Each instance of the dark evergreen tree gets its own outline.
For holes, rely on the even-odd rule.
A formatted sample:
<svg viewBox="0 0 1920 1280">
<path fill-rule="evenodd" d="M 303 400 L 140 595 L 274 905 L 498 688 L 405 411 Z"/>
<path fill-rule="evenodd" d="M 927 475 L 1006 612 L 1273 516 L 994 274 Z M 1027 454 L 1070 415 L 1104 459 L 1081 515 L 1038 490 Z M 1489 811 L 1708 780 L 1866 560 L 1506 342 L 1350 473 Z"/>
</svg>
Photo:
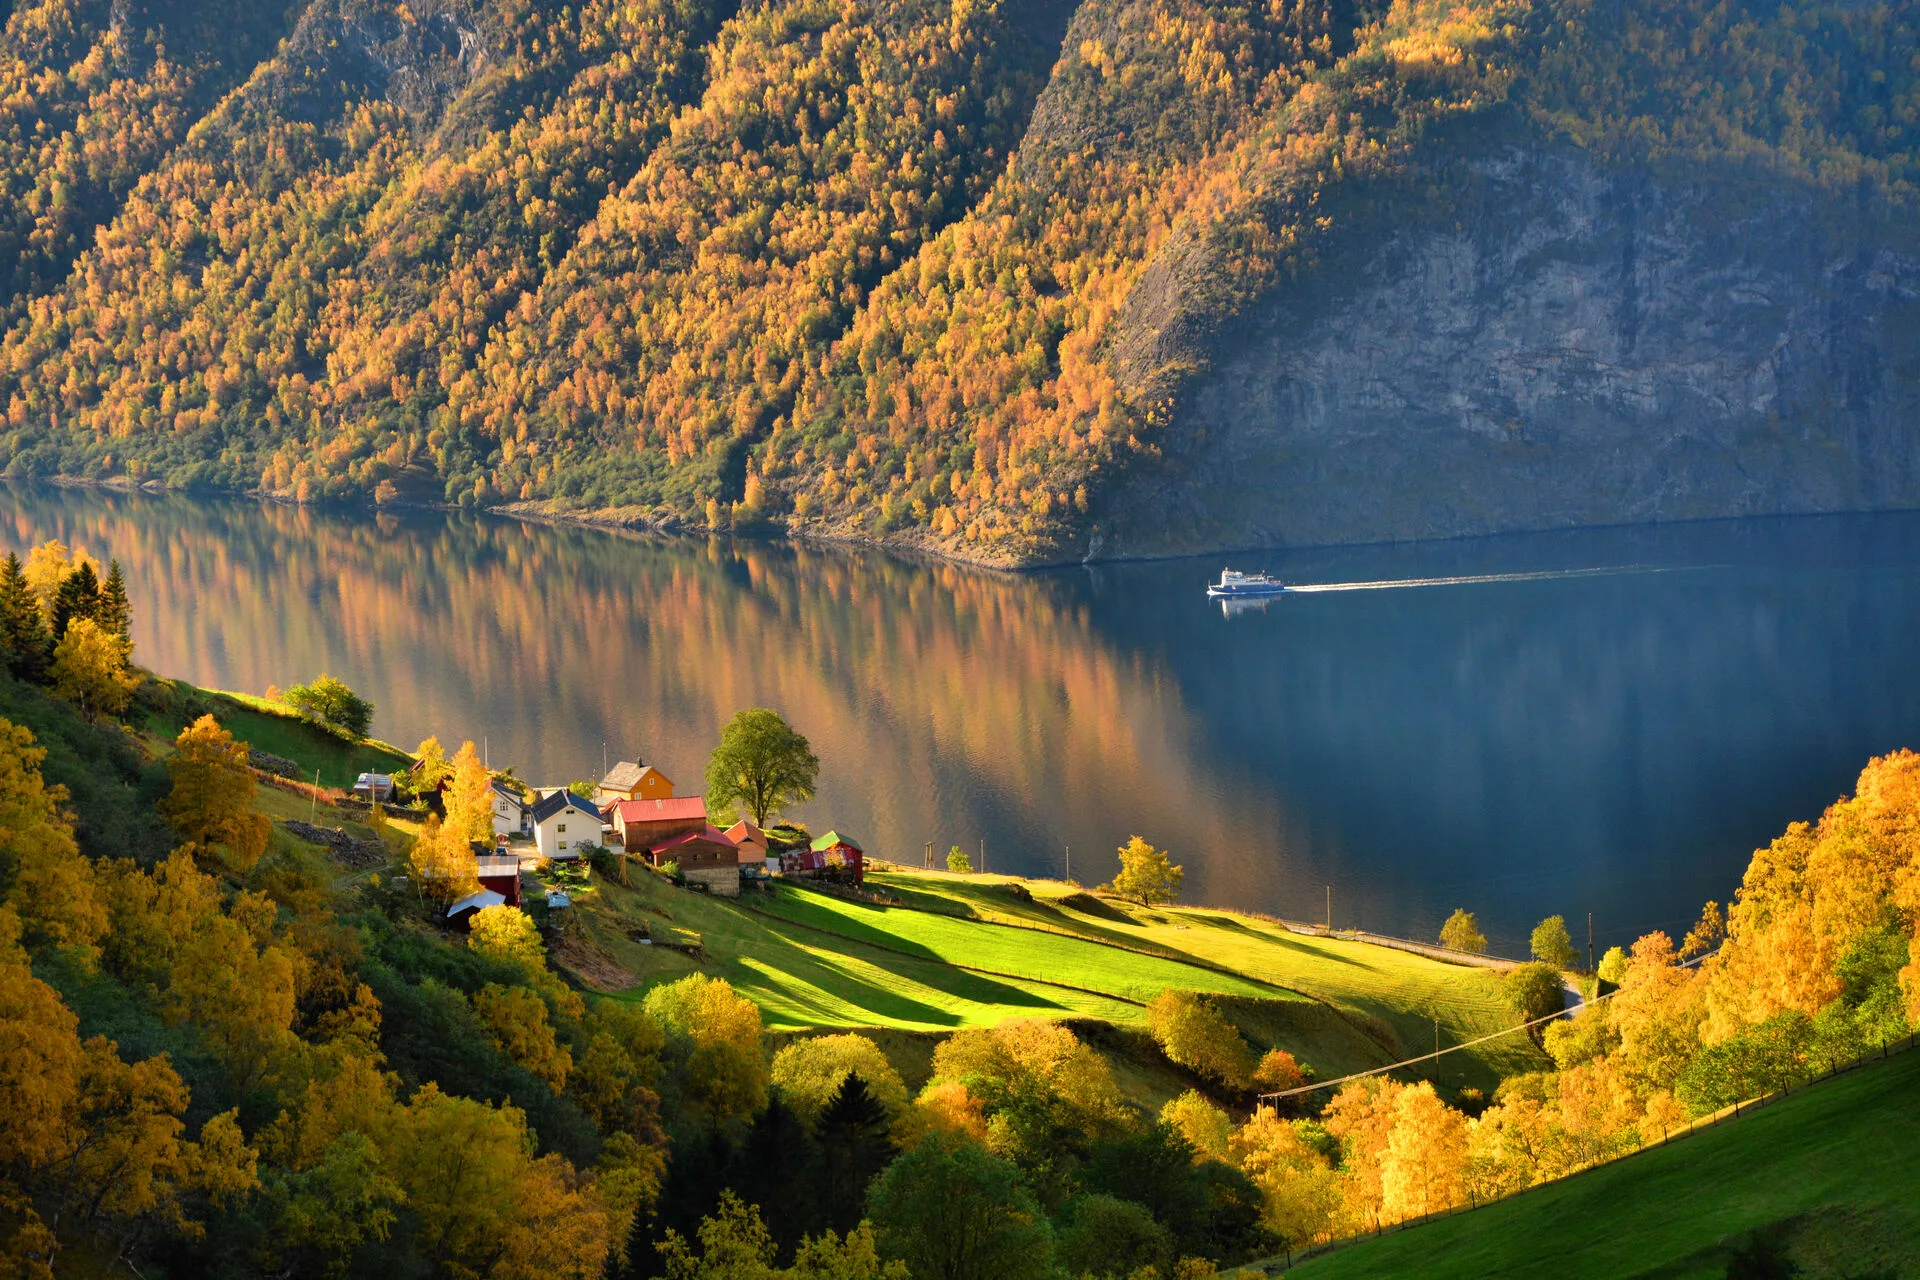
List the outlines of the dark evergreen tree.
<svg viewBox="0 0 1920 1280">
<path fill-rule="evenodd" d="M 116 558 L 110 562 L 108 574 L 99 592 L 100 605 L 96 620 L 104 629 L 118 636 L 126 645 L 131 646 L 131 608 L 121 568 Z"/>
<path fill-rule="evenodd" d="M 36 596 L 26 579 L 18 556 L 10 552 L 0 570 L 0 653 L 8 670 L 19 679 L 38 681 L 44 678 L 50 662 L 51 640 Z"/>
<path fill-rule="evenodd" d="M 889 1114 L 858 1074 L 849 1074 L 820 1116 L 815 1132 L 820 1151 L 820 1192 L 826 1225 L 843 1234 L 857 1226 L 862 1218 L 869 1184 L 890 1164 L 898 1149 L 891 1136 Z"/>
<path fill-rule="evenodd" d="M 763 1221 L 778 1247 L 781 1261 L 789 1260 L 803 1236 L 819 1234 L 826 1226 L 814 1172 L 819 1166 L 819 1150 L 812 1134 L 791 1107 L 776 1097 L 754 1122 L 735 1154 L 728 1181 L 744 1202 L 760 1206 Z"/>
<path fill-rule="evenodd" d="M 83 617 L 99 622 L 102 604 L 100 582 L 90 563 L 82 562 L 79 566 L 68 573 L 56 591 L 52 610 L 52 627 L 53 639 L 56 644 L 65 636 L 68 627 L 74 618 Z"/>
</svg>

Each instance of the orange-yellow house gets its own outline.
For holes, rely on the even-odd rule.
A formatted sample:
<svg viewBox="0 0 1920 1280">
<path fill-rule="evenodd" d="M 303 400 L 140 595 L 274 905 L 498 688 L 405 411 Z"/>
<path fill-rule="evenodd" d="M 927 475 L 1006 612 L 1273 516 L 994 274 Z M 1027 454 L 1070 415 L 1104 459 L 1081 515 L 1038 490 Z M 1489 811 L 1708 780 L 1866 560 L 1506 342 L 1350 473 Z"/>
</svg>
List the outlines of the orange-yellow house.
<svg viewBox="0 0 1920 1280">
<path fill-rule="evenodd" d="M 622 761 L 615 765 L 597 785 L 595 791 L 595 801 L 603 810 L 621 801 L 632 800 L 657 800 L 674 798 L 674 782 L 655 767 L 643 763 Z"/>
</svg>

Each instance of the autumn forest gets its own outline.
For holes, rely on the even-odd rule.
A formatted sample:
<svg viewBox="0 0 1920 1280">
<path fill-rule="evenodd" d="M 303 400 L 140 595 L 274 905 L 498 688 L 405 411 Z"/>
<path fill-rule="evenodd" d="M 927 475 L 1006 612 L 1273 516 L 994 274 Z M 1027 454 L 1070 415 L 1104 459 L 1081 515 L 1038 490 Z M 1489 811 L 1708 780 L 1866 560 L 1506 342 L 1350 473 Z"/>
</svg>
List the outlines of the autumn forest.
<svg viewBox="0 0 1920 1280">
<path fill-rule="evenodd" d="M 1489 0 L 1485 3 L 895 0 L 587 0 L 583 3 L 349 0 L 267 5 L 20 0 L 0 37 L 0 411 L 0 473 L 267 492 L 287 499 L 451 503 L 716 529 L 765 527 L 909 544 L 994 562 L 1058 559 L 1097 533 L 1118 479 L 1154 467 L 1213 334 L 1253 298 L 1307 280 L 1351 238 L 1390 221 L 1447 218 L 1451 163 L 1514 141 L 1583 149 L 1616 164 L 1720 168 L 1833 195 L 1897 222 L 1912 200 L 1918 104 L 1911 15 L 1898 6 Z"/>
</svg>

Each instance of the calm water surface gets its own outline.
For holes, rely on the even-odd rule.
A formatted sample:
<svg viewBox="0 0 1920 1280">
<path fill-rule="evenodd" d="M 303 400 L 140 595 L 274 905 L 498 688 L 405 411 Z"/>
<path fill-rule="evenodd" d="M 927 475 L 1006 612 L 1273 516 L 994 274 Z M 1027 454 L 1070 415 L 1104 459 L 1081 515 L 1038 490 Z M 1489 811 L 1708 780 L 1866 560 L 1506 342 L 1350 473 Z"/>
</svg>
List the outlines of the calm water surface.
<svg viewBox="0 0 1920 1280">
<path fill-rule="evenodd" d="M 1122 565 L 1008 577 L 869 554 L 761 543 L 673 542 L 450 515 L 327 513 L 228 502 L 0 488 L 0 541 L 19 548 L 55 535 L 128 568 L 141 662 L 203 684 L 258 692 L 330 670 L 377 702 L 376 732 L 396 742 L 471 737 L 531 781 L 558 782 L 595 774 L 606 756 L 651 759 L 692 792 L 724 719 L 743 705 L 776 706 L 811 738 L 824 765 L 819 796 L 800 816 L 856 833 L 872 852 L 917 863 L 927 842 L 985 852 L 989 869 L 1060 875 L 1070 846 L 1076 879 L 1109 877 L 1115 846 L 1139 831 L 1185 862 L 1189 899 L 1320 919 L 1330 884 L 1336 923 L 1429 937 L 1455 905 L 1477 910 L 1499 950 L 1518 952 L 1533 921 L 1559 911 L 1582 933 L 1591 910 L 1602 947 L 1652 928 L 1684 929 L 1705 899 L 1729 897 L 1752 848 L 1847 790 L 1867 756 L 1920 742 L 1920 686 L 1911 673 L 1920 620 L 1920 515 L 1716 523 L 1232 558 L 1303 583 L 1364 587 L 1291 597 L 1230 617 L 1201 594 L 1218 561 Z"/>
</svg>

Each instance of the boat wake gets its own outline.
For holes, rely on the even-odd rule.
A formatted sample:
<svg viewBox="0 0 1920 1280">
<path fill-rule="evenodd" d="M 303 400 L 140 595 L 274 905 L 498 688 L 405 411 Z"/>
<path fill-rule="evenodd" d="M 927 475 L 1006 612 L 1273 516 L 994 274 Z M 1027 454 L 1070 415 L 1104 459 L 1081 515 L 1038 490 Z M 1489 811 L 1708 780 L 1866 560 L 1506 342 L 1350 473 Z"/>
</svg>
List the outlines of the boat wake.
<svg viewBox="0 0 1920 1280">
<path fill-rule="evenodd" d="M 1323 593 L 1542 581 L 1660 572 L 1666 570 L 1645 566 L 1613 566 L 1587 569 L 1542 571 L 1495 574 L 1318 584 L 1287 584 L 1286 593 Z"/>
</svg>

